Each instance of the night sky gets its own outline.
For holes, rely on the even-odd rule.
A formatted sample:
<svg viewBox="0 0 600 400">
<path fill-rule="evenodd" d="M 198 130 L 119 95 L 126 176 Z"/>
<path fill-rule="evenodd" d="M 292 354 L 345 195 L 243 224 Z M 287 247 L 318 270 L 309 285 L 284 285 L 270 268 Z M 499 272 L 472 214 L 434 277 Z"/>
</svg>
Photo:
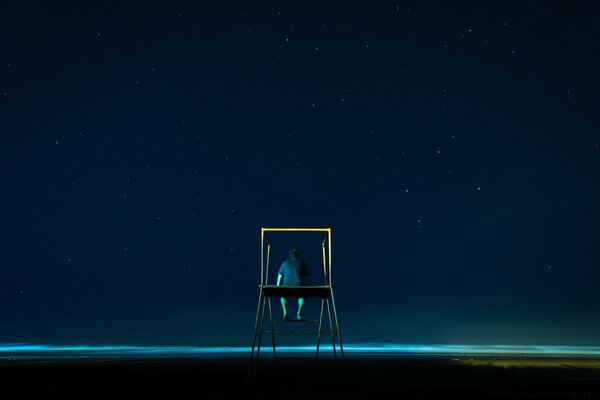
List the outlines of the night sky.
<svg viewBox="0 0 600 400">
<path fill-rule="evenodd" d="M 142 1 L 2 2 L 0 13 L 0 343 L 250 346 L 260 277 L 260 227 L 332 227 L 333 280 L 344 341 L 351 343 L 561 344 L 600 345 L 600 94 L 600 6 L 591 1 L 477 1 L 215 2 Z M 319 269 L 321 236 L 273 235 L 273 268 L 275 272 L 291 247 L 297 247 L 316 277 Z"/>
</svg>

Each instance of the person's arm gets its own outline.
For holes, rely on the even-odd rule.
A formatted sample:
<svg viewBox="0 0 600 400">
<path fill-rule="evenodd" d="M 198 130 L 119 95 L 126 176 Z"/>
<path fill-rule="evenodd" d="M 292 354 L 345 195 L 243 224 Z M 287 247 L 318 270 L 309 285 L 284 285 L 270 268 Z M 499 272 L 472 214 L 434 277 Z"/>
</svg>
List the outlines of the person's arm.
<svg viewBox="0 0 600 400">
<path fill-rule="evenodd" d="M 279 274 L 278 275 L 277 282 L 277 286 L 280 286 L 281 284 L 281 280 L 282 282 L 283 275 Z"/>
</svg>

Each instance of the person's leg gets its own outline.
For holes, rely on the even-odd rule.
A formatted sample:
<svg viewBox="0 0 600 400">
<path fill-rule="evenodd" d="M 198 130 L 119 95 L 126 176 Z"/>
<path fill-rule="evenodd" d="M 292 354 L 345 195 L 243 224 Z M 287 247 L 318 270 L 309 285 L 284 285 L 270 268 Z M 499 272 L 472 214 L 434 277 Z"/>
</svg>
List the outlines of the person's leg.
<svg viewBox="0 0 600 400">
<path fill-rule="evenodd" d="M 283 297 L 281 299 L 281 303 L 283 311 L 283 318 L 284 320 L 287 319 L 287 298 Z"/>
<path fill-rule="evenodd" d="M 302 319 L 302 310 L 305 303 L 305 299 L 303 298 L 298 298 L 298 306 L 297 319 Z"/>
</svg>

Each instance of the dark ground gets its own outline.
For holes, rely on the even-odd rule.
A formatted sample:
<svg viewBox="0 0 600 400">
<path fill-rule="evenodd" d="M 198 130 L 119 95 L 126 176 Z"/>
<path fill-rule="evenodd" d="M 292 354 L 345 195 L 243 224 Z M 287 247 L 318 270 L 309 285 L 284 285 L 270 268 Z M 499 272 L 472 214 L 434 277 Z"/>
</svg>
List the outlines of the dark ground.
<svg viewBox="0 0 600 400">
<path fill-rule="evenodd" d="M 3 394 L 15 393 L 17 398 L 33 397 L 81 398 L 126 399 L 147 398 L 184 399 L 219 398 L 304 399 L 345 398 L 416 398 L 440 399 L 451 398 L 474 399 L 600 399 L 600 370 L 597 364 L 571 363 L 567 360 L 555 360 L 546 365 L 485 366 L 459 362 L 447 357 L 349 358 L 343 364 L 330 359 L 323 359 L 317 364 L 307 359 L 289 359 L 274 361 L 265 357 L 254 369 L 255 377 L 248 383 L 249 359 L 85 359 L 39 360 L 0 360 L 0 376 Z"/>
</svg>

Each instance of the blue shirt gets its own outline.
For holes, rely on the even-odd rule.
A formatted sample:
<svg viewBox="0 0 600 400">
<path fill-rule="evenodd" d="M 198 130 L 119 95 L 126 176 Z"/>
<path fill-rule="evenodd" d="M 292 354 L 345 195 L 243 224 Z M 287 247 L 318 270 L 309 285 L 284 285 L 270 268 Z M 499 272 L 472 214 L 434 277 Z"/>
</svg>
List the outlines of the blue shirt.
<svg viewBox="0 0 600 400">
<path fill-rule="evenodd" d="M 309 273 L 307 266 L 305 262 L 296 258 L 289 258 L 283 262 L 279 270 L 279 275 L 283 276 L 282 280 L 281 285 L 294 286 L 300 286 L 306 284 Z"/>
</svg>

